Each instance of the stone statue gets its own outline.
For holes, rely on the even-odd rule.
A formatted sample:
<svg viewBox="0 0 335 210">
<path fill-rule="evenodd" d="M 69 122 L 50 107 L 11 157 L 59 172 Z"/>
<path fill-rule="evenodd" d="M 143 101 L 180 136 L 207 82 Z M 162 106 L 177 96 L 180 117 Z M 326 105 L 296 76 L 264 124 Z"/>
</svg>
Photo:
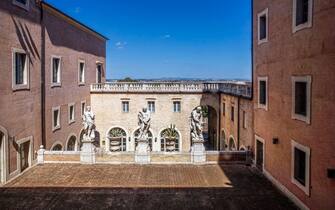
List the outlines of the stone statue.
<svg viewBox="0 0 335 210">
<path fill-rule="evenodd" d="M 92 140 L 95 138 L 95 123 L 94 125 L 95 116 L 93 112 L 91 111 L 91 107 L 89 106 L 87 106 L 85 111 L 84 112 L 83 117 L 82 115 L 83 121 L 84 137 L 88 138 Z"/>
<path fill-rule="evenodd" d="M 151 117 L 150 113 L 151 112 L 146 109 L 148 108 L 143 108 L 142 111 L 139 112 L 138 117 L 138 125 L 141 127 L 139 128 L 140 132 L 138 138 L 139 139 L 147 139 L 150 126 Z"/>
<path fill-rule="evenodd" d="M 203 134 L 202 117 L 202 109 L 200 106 L 198 107 L 192 111 L 191 116 L 191 132 L 192 142 L 202 142 L 204 141 Z"/>
</svg>

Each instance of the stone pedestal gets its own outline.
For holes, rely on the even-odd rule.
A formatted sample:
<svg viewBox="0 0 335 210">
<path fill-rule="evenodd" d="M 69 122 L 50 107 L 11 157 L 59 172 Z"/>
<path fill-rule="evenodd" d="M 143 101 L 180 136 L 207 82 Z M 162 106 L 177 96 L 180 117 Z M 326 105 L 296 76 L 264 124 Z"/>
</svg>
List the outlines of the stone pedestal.
<svg viewBox="0 0 335 210">
<path fill-rule="evenodd" d="M 94 140 L 87 138 L 84 137 L 83 142 L 82 140 L 82 145 L 80 153 L 80 160 L 81 164 L 94 164 L 95 162 L 95 148 L 94 143 L 93 145 Z"/>
<path fill-rule="evenodd" d="M 197 164 L 201 164 L 206 162 L 206 155 L 205 148 L 203 142 L 205 141 L 194 141 L 191 150 L 191 159 L 193 163 Z"/>
<path fill-rule="evenodd" d="M 44 162 L 44 154 L 45 150 L 43 145 L 41 145 L 39 150 L 37 152 L 37 164 L 43 164 Z"/>
<path fill-rule="evenodd" d="M 135 155 L 135 162 L 139 164 L 149 164 L 150 162 L 150 150 L 149 143 L 147 139 L 139 139 L 138 142 L 138 144 L 136 148 Z"/>
</svg>

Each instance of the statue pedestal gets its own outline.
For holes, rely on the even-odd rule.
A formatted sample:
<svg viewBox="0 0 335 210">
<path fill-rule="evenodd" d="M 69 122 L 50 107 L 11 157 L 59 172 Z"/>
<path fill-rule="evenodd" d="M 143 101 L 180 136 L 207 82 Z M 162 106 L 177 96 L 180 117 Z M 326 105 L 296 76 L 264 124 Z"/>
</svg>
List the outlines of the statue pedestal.
<svg viewBox="0 0 335 210">
<path fill-rule="evenodd" d="M 149 164 L 150 162 L 150 150 L 149 143 L 147 139 L 138 139 L 138 144 L 136 148 L 135 155 L 135 162 L 139 164 Z"/>
<path fill-rule="evenodd" d="M 93 143 L 94 141 L 93 139 L 86 137 L 85 136 L 82 142 L 82 145 L 80 153 L 80 163 L 83 164 L 94 164 L 95 162 L 95 147 Z"/>
<path fill-rule="evenodd" d="M 204 141 L 193 141 L 193 144 L 191 150 L 191 161 L 196 164 L 201 164 L 206 162 L 206 154 L 204 145 Z"/>
</svg>

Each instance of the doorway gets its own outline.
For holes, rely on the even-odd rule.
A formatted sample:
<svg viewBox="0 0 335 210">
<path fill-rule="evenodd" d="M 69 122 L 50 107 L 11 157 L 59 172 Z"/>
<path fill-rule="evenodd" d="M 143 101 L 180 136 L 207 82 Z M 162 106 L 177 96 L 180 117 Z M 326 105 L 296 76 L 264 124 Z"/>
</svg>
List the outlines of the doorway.
<svg viewBox="0 0 335 210">
<path fill-rule="evenodd" d="M 256 166 L 259 170 L 263 171 L 264 165 L 264 140 L 257 138 L 256 139 L 256 154 L 255 158 Z"/>
<path fill-rule="evenodd" d="M 29 167 L 29 154 L 30 142 L 28 141 L 23 143 L 20 146 L 20 160 L 21 172 L 25 170 L 25 169 Z"/>
</svg>

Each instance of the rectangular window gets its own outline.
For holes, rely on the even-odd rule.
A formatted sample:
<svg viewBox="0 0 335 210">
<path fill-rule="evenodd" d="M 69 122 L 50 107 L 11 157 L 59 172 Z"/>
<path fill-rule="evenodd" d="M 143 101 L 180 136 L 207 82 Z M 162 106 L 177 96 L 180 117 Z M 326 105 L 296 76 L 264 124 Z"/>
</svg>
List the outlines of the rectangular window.
<svg viewBox="0 0 335 210">
<path fill-rule="evenodd" d="M 222 105 L 222 111 L 224 117 L 226 112 L 226 107 L 224 102 Z"/>
<path fill-rule="evenodd" d="M 148 102 L 147 106 L 148 104 L 148 110 L 151 112 L 155 112 L 155 102 L 153 101 L 148 101 L 147 104 Z"/>
<path fill-rule="evenodd" d="M 101 83 L 102 81 L 102 64 L 100 63 L 97 64 L 97 68 L 96 71 L 97 69 L 96 76 L 96 83 Z"/>
<path fill-rule="evenodd" d="M 258 44 L 260 44 L 268 41 L 268 9 L 265 9 L 265 10 L 258 14 Z"/>
<path fill-rule="evenodd" d="M 267 81 L 267 77 L 259 77 L 258 80 L 258 108 L 262 108 L 266 110 L 267 110 L 268 101 L 268 90 Z"/>
<path fill-rule="evenodd" d="M 61 81 L 61 58 L 59 57 L 52 57 L 52 85 L 60 85 Z"/>
<path fill-rule="evenodd" d="M 234 113 L 235 115 L 234 110 L 234 106 L 231 106 L 231 120 L 234 121 Z"/>
<path fill-rule="evenodd" d="M 242 113 L 243 127 L 244 128 L 248 127 L 247 126 L 246 119 L 247 121 L 246 117 L 246 113 L 244 110 Z"/>
<path fill-rule="evenodd" d="M 298 186 L 300 188 L 308 195 L 309 195 L 309 186 L 310 156 L 310 148 L 309 148 L 298 143 L 292 140 L 292 163 L 291 176 L 292 182 Z"/>
<path fill-rule="evenodd" d="M 293 0 L 293 32 L 295 32 L 302 29 L 311 27 L 312 25 L 312 16 L 313 4 L 313 0 Z"/>
<path fill-rule="evenodd" d="M 83 61 L 79 61 L 79 84 L 84 84 L 85 82 L 85 62 Z"/>
<path fill-rule="evenodd" d="M 173 111 L 176 112 L 181 112 L 181 102 L 179 101 L 174 101 L 173 104 Z"/>
<path fill-rule="evenodd" d="M 81 104 L 81 114 L 83 117 L 85 110 L 86 106 L 86 102 L 84 101 L 82 101 Z"/>
<path fill-rule="evenodd" d="M 29 0 L 13 0 L 13 4 L 22 8 L 26 10 L 30 9 L 29 8 Z"/>
<path fill-rule="evenodd" d="M 69 104 L 68 107 L 69 120 L 69 124 L 75 122 L 75 104 L 73 103 L 71 104 Z"/>
<path fill-rule="evenodd" d="M 60 128 L 60 107 L 53 107 L 52 110 L 52 129 L 53 131 Z"/>
<path fill-rule="evenodd" d="M 292 117 L 293 119 L 297 119 L 305 122 L 309 124 L 310 122 L 310 100 L 311 76 L 296 76 L 292 77 Z"/>
<path fill-rule="evenodd" d="M 28 69 L 29 64 L 29 60 L 27 55 L 24 50 L 14 49 L 13 52 L 13 89 L 25 89 L 29 88 L 29 67 Z"/>
<path fill-rule="evenodd" d="M 129 101 L 122 101 L 122 110 L 124 113 L 128 113 L 129 111 Z"/>
</svg>

